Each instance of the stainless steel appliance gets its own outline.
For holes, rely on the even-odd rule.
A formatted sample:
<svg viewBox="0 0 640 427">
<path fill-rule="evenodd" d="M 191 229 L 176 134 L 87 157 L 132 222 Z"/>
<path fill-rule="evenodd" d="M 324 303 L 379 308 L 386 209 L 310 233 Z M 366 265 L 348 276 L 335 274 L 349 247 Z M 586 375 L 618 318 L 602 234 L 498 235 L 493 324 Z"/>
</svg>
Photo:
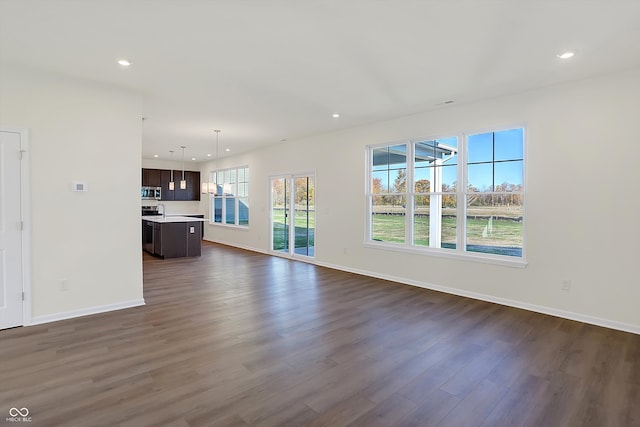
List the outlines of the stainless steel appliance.
<svg viewBox="0 0 640 427">
<path fill-rule="evenodd" d="M 141 215 L 144 216 L 158 216 L 162 214 L 158 211 L 158 206 L 142 206 L 141 209 Z"/>
<path fill-rule="evenodd" d="M 141 188 L 141 199 L 148 200 L 161 200 L 161 187 L 154 187 L 144 186 L 142 187 Z"/>
</svg>

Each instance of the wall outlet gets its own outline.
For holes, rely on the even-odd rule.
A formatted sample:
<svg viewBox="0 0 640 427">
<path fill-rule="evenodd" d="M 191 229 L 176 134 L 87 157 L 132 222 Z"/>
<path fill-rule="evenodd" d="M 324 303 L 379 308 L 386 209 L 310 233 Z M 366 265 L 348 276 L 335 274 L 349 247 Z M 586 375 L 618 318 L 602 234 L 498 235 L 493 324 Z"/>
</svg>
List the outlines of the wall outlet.
<svg viewBox="0 0 640 427">
<path fill-rule="evenodd" d="M 69 288 L 68 283 L 68 279 L 63 279 L 60 283 L 60 291 L 65 292 L 66 290 L 67 292 Z"/>
<path fill-rule="evenodd" d="M 571 288 L 571 280 L 565 279 L 561 281 L 561 290 L 565 291 L 569 291 Z"/>
</svg>

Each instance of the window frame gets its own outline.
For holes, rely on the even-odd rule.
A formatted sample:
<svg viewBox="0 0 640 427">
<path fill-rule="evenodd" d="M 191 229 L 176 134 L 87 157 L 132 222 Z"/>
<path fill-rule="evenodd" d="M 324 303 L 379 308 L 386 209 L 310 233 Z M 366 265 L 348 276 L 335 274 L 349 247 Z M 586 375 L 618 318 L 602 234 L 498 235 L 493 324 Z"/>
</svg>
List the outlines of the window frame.
<svg viewBox="0 0 640 427">
<path fill-rule="evenodd" d="M 502 126 L 462 132 L 442 133 L 436 136 L 398 140 L 366 146 L 365 185 L 365 233 L 364 246 L 375 249 L 426 255 L 437 257 L 524 268 L 527 264 L 526 238 L 527 210 L 527 125 L 521 123 L 511 126 Z M 522 129 L 522 191 L 518 193 L 523 197 L 522 209 L 523 213 L 522 224 L 522 256 L 513 256 L 467 251 L 467 195 L 471 193 L 468 188 L 468 145 L 470 136 L 486 133 L 496 133 L 514 129 Z M 414 175 L 416 170 L 414 149 L 416 143 L 420 142 L 446 139 L 457 136 L 458 145 L 456 199 L 456 249 L 423 246 L 414 244 L 415 211 L 414 198 L 421 193 L 415 191 Z M 407 153 L 405 193 L 401 194 L 406 199 L 405 224 L 405 243 L 386 242 L 373 240 L 372 204 L 373 200 L 373 151 L 378 148 L 405 144 Z M 498 192 L 492 191 L 481 194 L 504 194 L 507 192 Z M 435 194 L 442 194 L 451 192 L 435 192 Z"/>
<path fill-rule="evenodd" d="M 250 223 L 249 217 L 250 213 L 249 200 L 249 179 L 250 169 L 248 165 L 244 165 L 235 167 L 211 170 L 209 174 L 209 182 L 213 184 L 217 190 L 219 188 L 224 189 L 224 180 L 218 186 L 218 179 L 221 174 L 230 173 L 233 171 L 235 178 L 233 192 L 225 193 L 223 189 L 221 195 L 209 193 L 209 214 L 210 212 L 209 224 L 211 225 L 248 230 Z M 239 206 L 241 198 L 247 201 L 247 224 L 240 224 L 240 210 Z M 227 222 L 227 200 L 233 200 L 234 212 L 234 223 Z M 239 195 L 240 175 L 239 171 L 246 168 L 245 176 L 246 181 L 242 181 L 242 184 L 246 184 L 246 195 Z M 216 200 L 221 200 L 221 222 L 215 221 L 215 207 L 214 205 Z"/>
</svg>

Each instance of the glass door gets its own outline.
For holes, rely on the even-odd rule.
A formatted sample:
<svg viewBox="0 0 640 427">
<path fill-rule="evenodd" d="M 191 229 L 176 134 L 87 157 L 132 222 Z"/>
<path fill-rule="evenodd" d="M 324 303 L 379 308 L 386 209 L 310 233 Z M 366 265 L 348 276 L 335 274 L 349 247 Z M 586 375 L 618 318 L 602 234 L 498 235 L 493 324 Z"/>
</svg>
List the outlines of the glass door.
<svg viewBox="0 0 640 427">
<path fill-rule="evenodd" d="M 306 175 L 304 176 L 298 176 L 294 178 L 294 195 L 292 199 L 294 214 L 294 230 L 295 234 L 294 243 L 294 254 L 313 257 L 315 246 L 315 210 L 314 195 L 315 189 L 313 176 Z"/>
<path fill-rule="evenodd" d="M 275 177 L 271 178 L 271 191 L 272 209 L 271 213 L 272 245 L 272 251 L 285 253 L 290 256 L 315 257 L 315 180 L 313 175 L 309 174 Z"/>
<path fill-rule="evenodd" d="M 272 247 L 273 251 L 289 253 L 290 230 L 289 224 L 290 212 L 289 214 L 290 188 L 289 179 L 282 177 L 271 178 L 271 193 L 272 207 L 271 211 Z"/>
</svg>

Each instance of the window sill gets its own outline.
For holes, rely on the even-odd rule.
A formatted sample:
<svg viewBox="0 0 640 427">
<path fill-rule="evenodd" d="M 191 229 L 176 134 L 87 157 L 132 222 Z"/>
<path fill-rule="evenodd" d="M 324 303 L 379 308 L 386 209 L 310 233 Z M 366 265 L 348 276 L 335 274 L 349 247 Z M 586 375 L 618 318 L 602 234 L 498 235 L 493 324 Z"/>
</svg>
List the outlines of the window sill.
<svg viewBox="0 0 640 427">
<path fill-rule="evenodd" d="M 515 258 L 496 255 L 454 252 L 453 250 L 429 248 L 408 247 L 410 246 L 388 243 L 380 243 L 364 242 L 364 247 L 378 250 L 391 251 L 415 254 L 466 261 L 520 268 L 525 268 L 527 265 L 527 261 L 521 258 Z"/>
</svg>

